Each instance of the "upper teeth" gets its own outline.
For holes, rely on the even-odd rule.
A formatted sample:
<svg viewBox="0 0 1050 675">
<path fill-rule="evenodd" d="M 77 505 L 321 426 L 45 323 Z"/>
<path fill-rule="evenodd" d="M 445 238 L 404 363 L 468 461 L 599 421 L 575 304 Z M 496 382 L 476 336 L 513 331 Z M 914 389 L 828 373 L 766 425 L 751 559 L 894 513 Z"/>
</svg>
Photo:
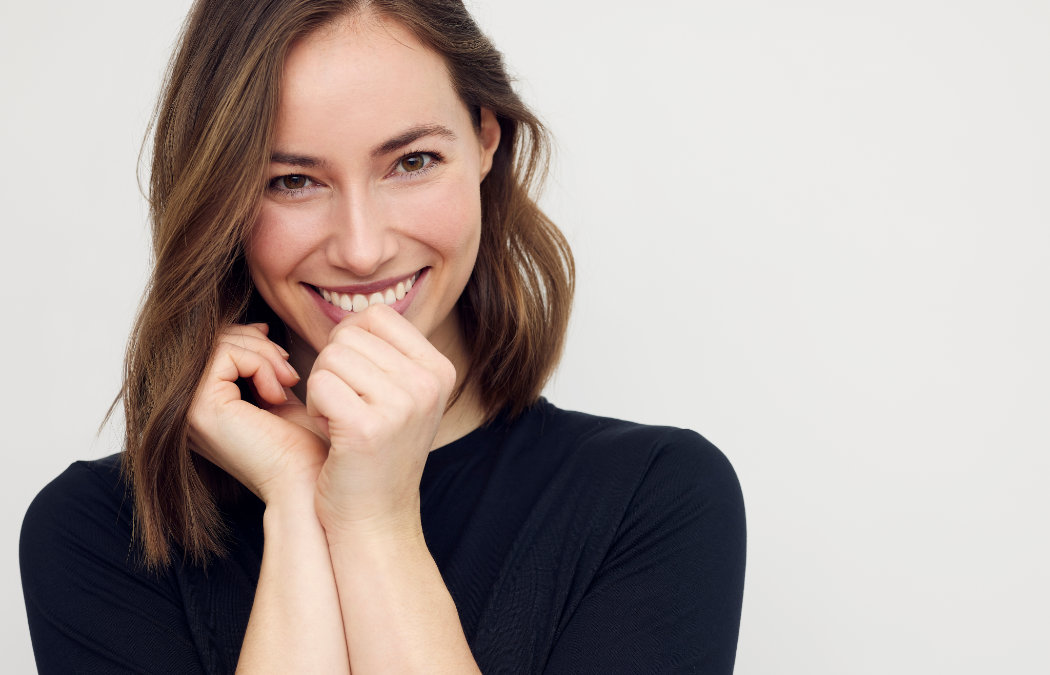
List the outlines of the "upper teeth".
<svg viewBox="0 0 1050 675">
<path fill-rule="evenodd" d="M 391 305 L 404 298 L 418 277 L 418 272 L 406 280 L 381 291 L 374 292 L 368 295 L 341 293 L 319 288 L 321 296 L 330 303 L 346 311 L 360 312 L 372 305 L 379 304 Z"/>
</svg>

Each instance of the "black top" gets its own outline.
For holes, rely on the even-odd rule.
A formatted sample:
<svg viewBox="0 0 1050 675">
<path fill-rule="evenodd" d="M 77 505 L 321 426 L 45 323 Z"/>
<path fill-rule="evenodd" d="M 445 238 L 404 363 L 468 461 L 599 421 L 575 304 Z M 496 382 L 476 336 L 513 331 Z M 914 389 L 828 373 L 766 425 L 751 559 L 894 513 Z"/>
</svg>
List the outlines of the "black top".
<svg viewBox="0 0 1050 675">
<path fill-rule="evenodd" d="M 745 531 L 742 497 L 732 466 L 716 448 L 692 431 L 641 425 L 560 410 L 543 400 L 511 423 L 501 419 L 429 454 L 421 484 L 422 522 L 425 538 L 456 604 L 468 642 L 483 673 L 731 673 L 734 663 L 744 575 Z M 203 569 L 179 562 L 153 576 L 140 568 L 131 546 L 131 497 L 119 474 L 119 454 L 98 461 L 74 463 L 35 498 L 24 519 L 20 551 L 22 579 L 34 649 L 40 673 L 233 673 L 249 616 L 262 555 L 262 504 L 253 497 L 227 514 L 231 529 L 230 554 Z"/>
</svg>

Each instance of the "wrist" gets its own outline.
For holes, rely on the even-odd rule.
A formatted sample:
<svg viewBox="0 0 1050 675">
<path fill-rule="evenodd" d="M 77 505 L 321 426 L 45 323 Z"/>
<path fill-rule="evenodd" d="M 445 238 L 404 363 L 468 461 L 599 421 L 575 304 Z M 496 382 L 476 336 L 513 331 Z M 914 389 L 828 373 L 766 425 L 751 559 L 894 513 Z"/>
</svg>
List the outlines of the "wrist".
<svg viewBox="0 0 1050 675">
<path fill-rule="evenodd" d="M 309 503 L 313 506 L 316 486 L 316 474 L 312 475 L 306 472 L 282 471 L 264 482 L 257 485 L 253 490 L 268 507 L 272 504 L 285 504 L 300 505 Z"/>
<path fill-rule="evenodd" d="M 297 489 L 283 488 L 270 491 L 262 499 L 265 505 L 263 518 L 264 526 L 291 521 L 301 521 L 306 518 L 317 521 L 317 514 L 311 492 L 304 489 Z"/>
<path fill-rule="evenodd" d="M 377 583 L 379 579 L 392 575 L 396 577 L 407 569 L 416 568 L 420 565 L 434 565 L 433 558 L 420 528 L 363 527 L 346 530 L 324 530 L 333 564 L 339 569 L 346 571 L 354 570 L 354 578 L 372 580 Z"/>
<path fill-rule="evenodd" d="M 350 519 L 333 518 L 317 505 L 314 510 L 326 534 L 330 549 L 344 548 L 353 550 L 370 551 L 380 554 L 385 552 L 408 551 L 421 547 L 426 549 L 419 513 L 386 514 Z"/>
<path fill-rule="evenodd" d="M 314 497 L 315 511 L 327 534 L 330 545 L 346 543 L 350 545 L 360 545 L 371 542 L 392 544 L 423 541 L 418 491 L 413 495 L 395 499 L 386 496 L 376 499 L 357 499 L 333 503 L 319 481 Z"/>
</svg>

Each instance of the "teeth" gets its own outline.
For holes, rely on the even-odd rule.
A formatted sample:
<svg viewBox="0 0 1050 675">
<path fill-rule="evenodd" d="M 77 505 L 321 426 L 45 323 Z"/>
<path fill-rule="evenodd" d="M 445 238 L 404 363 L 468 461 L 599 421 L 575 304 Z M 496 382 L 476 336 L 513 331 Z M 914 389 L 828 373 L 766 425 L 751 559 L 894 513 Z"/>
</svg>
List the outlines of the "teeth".
<svg viewBox="0 0 1050 675">
<path fill-rule="evenodd" d="M 328 302 L 346 311 L 361 312 L 374 304 L 384 304 L 391 305 L 405 297 L 411 289 L 418 277 L 418 273 L 408 279 L 380 292 L 375 292 L 367 296 L 360 294 L 349 294 L 330 291 L 323 288 L 319 288 L 320 295 Z"/>
</svg>

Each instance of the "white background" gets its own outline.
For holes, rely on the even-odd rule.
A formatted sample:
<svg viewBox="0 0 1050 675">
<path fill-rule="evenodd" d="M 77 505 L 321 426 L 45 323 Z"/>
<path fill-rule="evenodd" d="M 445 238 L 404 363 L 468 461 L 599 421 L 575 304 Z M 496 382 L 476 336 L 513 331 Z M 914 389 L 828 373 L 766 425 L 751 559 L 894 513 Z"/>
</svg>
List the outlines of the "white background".
<svg viewBox="0 0 1050 675">
<path fill-rule="evenodd" d="M 1050 3 L 1035 0 L 711 1 L 472 1 L 479 20 L 505 52 L 522 91 L 558 137 L 559 154 L 545 205 L 573 242 L 579 266 L 579 286 L 568 351 L 548 396 L 562 407 L 698 429 L 727 453 L 742 480 L 749 514 L 749 561 L 737 673 L 1013 673 L 1049 673 L 1050 545 L 1048 539 L 1050 320 Z M 117 390 L 124 343 L 147 271 L 146 211 L 136 183 L 137 153 L 187 0 L 20 3 L 4 0 L 0 14 L 0 162 L 3 386 L 0 390 L 6 459 L 0 494 L 0 650 L 4 672 L 32 672 L 32 658 L 18 578 L 16 542 L 22 514 L 36 491 L 75 459 L 99 457 L 119 450 L 115 429 L 94 432 Z"/>
</svg>

